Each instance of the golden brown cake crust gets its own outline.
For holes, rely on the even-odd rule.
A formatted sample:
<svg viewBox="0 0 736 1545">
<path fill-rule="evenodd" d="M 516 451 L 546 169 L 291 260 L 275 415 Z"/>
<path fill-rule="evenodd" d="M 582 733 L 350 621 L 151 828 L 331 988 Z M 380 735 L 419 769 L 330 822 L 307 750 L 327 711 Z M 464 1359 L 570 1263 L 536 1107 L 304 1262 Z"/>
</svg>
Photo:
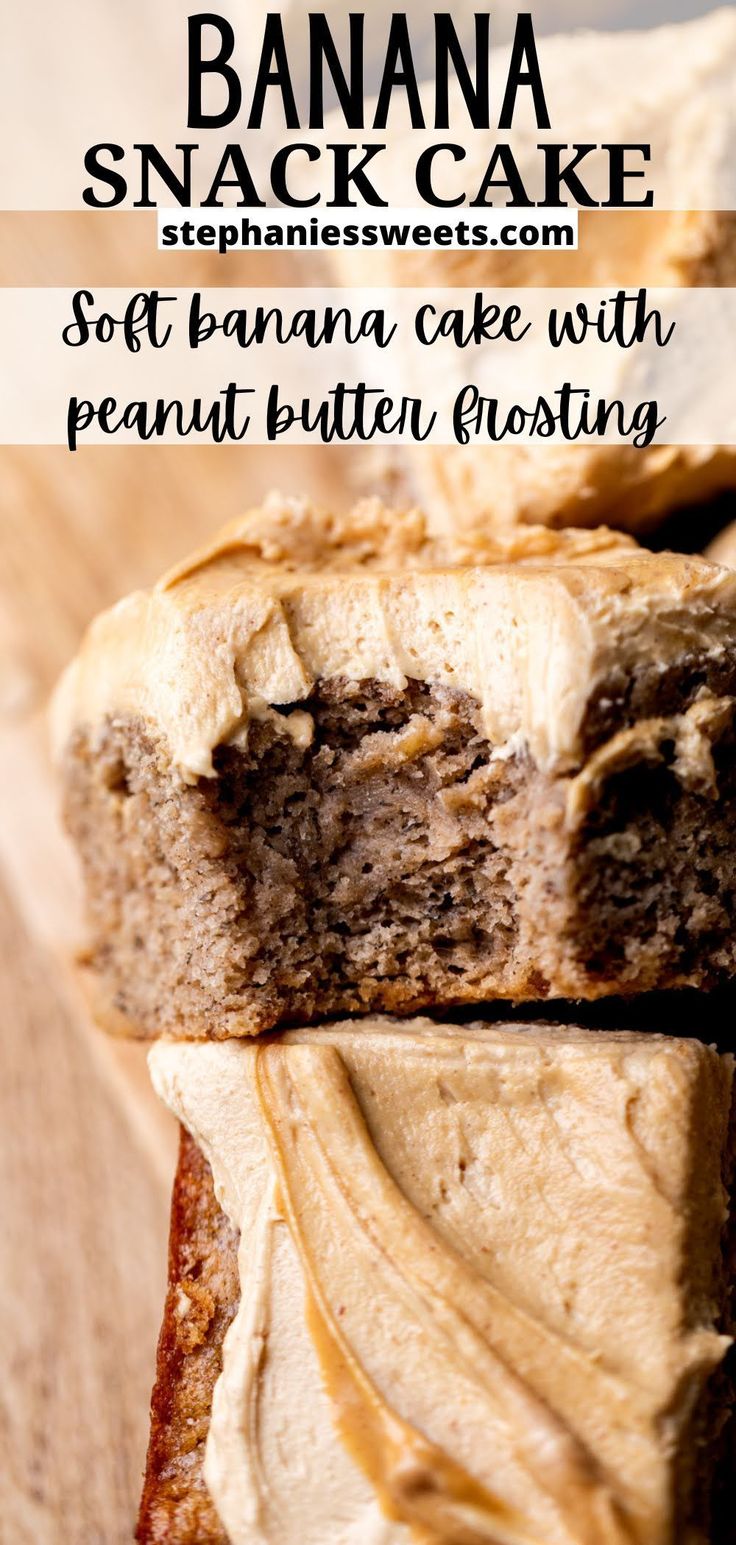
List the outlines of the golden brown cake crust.
<svg viewBox="0 0 736 1545">
<path fill-rule="evenodd" d="M 202 1468 L 214 1386 L 220 1370 L 222 1342 L 239 1302 L 236 1235 L 216 1202 L 209 1164 L 189 1134 L 182 1128 L 171 1214 L 167 1297 L 157 1353 L 156 1379 L 151 1400 L 151 1428 L 144 1484 L 136 1535 L 139 1545 L 228 1545 L 226 1537 L 205 1487 Z"/>
</svg>

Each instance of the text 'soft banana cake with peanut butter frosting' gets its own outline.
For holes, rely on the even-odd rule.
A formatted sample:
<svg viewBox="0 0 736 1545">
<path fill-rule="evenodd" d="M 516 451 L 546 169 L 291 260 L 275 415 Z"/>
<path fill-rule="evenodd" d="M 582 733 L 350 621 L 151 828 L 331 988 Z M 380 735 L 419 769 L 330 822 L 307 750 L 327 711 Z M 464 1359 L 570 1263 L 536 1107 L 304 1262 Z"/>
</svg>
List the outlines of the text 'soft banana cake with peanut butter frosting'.
<svg viewBox="0 0 736 1545">
<path fill-rule="evenodd" d="M 413 1012 L 423 1007 L 494 999 L 590 998 L 725 981 L 734 975 L 736 887 L 736 575 L 704 559 L 646 552 L 611 532 L 517 532 L 505 541 L 452 541 L 428 534 L 422 515 L 364 505 L 336 520 L 301 502 L 273 498 L 147 592 L 137 593 L 96 619 L 57 694 L 56 738 L 65 778 L 67 819 L 85 866 L 91 935 L 88 962 L 100 1012 L 110 1025 L 146 1035 L 225 1038 L 357 1011 Z"/>
<path fill-rule="evenodd" d="M 150 1052 L 154 1084 L 185 1127 L 172 1219 L 169 1287 L 152 1408 L 152 1435 L 137 1539 L 149 1545 L 411 1545 L 715 1545 L 721 1473 L 729 1473 L 728 1392 L 727 1196 L 732 1060 L 689 1039 L 547 1026 L 450 1025 L 369 1018 L 250 1043 L 204 1044 L 161 1042 Z"/>
</svg>

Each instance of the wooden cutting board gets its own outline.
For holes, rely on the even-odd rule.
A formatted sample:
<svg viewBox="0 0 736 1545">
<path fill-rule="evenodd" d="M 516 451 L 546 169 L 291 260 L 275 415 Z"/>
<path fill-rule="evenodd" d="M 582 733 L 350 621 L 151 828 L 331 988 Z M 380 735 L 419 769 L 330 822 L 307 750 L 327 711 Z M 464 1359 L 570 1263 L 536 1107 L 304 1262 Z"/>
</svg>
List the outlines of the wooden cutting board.
<svg viewBox="0 0 736 1545">
<path fill-rule="evenodd" d="M 165 1277 L 168 1196 L 175 1156 L 176 1128 L 149 1088 L 143 1047 L 107 1038 L 90 1024 L 74 975 L 72 957 L 81 935 L 77 865 L 60 825 L 46 733 L 47 695 L 92 614 L 137 584 L 145 583 L 269 487 L 274 471 L 267 452 L 106 448 L 72 457 L 59 449 L 0 450 L 0 1011 L 4 1074 L 0 1081 L 0 1207 L 3 1219 L 0 1276 L 0 1442 L 3 1454 L 0 1540 L 15 1545 L 118 1545 L 131 1541 L 146 1443 L 148 1402 Z M 277 457 L 280 486 L 325 491 L 338 460 L 285 453 Z"/>
<path fill-rule="evenodd" d="M 56 448 L 0 449 L 0 1027 L 3 1075 L 0 1079 L 0 1453 L 0 1541 L 9 1545 L 128 1545 L 132 1538 L 146 1445 L 148 1405 L 165 1280 L 168 1198 L 177 1132 L 149 1089 L 144 1048 L 105 1038 L 88 1020 L 71 963 L 81 932 L 77 867 L 59 822 L 44 719 L 49 692 L 93 613 L 135 586 L 145 584 L 273 485 L 329 497 L 346 472 L 341 454 L 220 448 L 109 447 L 71 454 Z M 0 282 L 7 284 L 156 283 L 162 262 L 145 221 L 125 215 L 112 224 L 82 216 L 0 216 Z M 168 265 L 166 283 L 218 283 L 223 271 L 199 260 Z M 230 265 L 228 283 L 263 282 L 256 269 Z"/>
</svg>

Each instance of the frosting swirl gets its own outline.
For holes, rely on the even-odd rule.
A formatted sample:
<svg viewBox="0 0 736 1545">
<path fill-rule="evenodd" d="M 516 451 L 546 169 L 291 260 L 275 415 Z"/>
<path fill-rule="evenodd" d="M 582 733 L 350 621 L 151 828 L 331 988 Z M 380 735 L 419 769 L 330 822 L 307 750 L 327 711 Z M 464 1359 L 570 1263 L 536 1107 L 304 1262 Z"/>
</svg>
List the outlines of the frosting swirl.
<svg viewBox="0 0 736 1545">
<path fill-rule="evenodd" d="M 229 1334 L 213 1409 L 205 1476 L 234 1545 L 287 1545 L 297 1531 L 307 1544 L 420 1541 L 432 1545 L 672 1545 L 675 1468 L 681 1463 L 693 1401 L 729 1343 L 713 1331 L 707 1291 L 696 1303 L 695 1285 L 716 1261 L 725 1208 L 719 1168 L 730 1100 L 730 1065 L 694 1042 L 527 1027 L 450 1027 L 369 1019 L 359 1031 L 349 1025 L 289 1034 L 265 1045 L 159 1043 L 150 1054 L 154 1081 L 211 1159 L 218 1197 L 241 1231 L 242 1305 Z M 698 1242 L 689 1234 L 696 1185 Z"/>
</svg>

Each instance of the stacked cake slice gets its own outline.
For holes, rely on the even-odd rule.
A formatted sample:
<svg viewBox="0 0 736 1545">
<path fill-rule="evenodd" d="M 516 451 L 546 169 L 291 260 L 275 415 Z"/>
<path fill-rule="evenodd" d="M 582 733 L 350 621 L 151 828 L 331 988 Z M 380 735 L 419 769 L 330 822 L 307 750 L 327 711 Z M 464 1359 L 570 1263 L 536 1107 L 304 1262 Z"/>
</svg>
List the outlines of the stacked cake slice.
<svg viewBox="0 0 736 1545">
<path fill-rule="evenodd" d="M 627 1030 L 624 1008 L 608 1009 L 608 1030 L 585 1030 L 581 1011 L 557 1002 L 552 1020 L 516 1021 L 508 1004 L 725 986 L 736 968 L 732 921 L 736 883 L 736 576 L 704 560 L 647 553 L 612 533 L 533 530 L 492 541 L 432 537 L 419 514 L 364 505 L 339 520 L 275 497 L 165 579 L 97 620 L 57 695 L 56 726 L 68 817 L 86 873 L 91 928 L 87 971 L 101 1018 L 123 1033 L 163 1037 L 151 1054 L 154 1082 L 185 1128 L 172 1212 L 170 1276 L 138 1539 L 145 1545 L 411 1545 L 693 1545 L 715 1539 L 721 1480 L 728 1472 L 731 1057 L 701 1043 L 707 1003 L 669 1035 Z"/>
<path fill-rule="evenodd" d="M 177 1188 L 169 1302 L 154 1400 L 154 1436 L 142 1516 L 142 1539 L 182 1539 L 181 1518 L 196 1515 L 196 1540 L 223 1539 L 212 1504 L 234 1545 L 260 1540 L 409 1542 L 411 1528 L 433 1541 L 670 1542 L 677 1518 L 702 1516 L 716 1453 L 721 1410 L 703 1394 L 729 1343 L 713 1327 L 724 1298 L 721 1246 L 726 1207 L 721 1174 L 731 1095 L 731 1065 L 694 1041 L 546 1027 L 370 1020 L 296 1032 L 265 1044 L 159 1045 L 151 1058 L 156 1086 L 194 1137 L 183 1144 Z M 191 1410 L 205 1426 L 212 1410 L 203 1475 L 192 1489 Z"/>
</svg>

